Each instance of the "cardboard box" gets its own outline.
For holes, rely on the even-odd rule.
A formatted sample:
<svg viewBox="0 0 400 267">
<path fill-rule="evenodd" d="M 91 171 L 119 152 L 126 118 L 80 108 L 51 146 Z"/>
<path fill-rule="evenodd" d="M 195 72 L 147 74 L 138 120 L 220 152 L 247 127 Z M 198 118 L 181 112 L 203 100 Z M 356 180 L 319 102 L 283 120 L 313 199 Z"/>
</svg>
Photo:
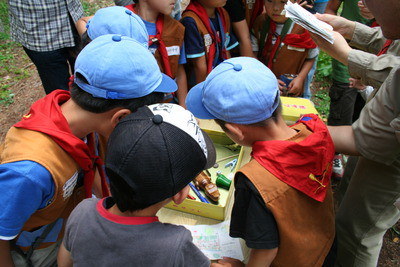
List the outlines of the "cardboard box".
<svg viewBox="0 0 400 267">
<path fill-rule="evenodd" d="M 250 161 L 251 155 L 250 157 L 251 148 L 239 147 L 238 151 L 231 151 L 228 147 L 235 145 L 234 143 L 213 120 L 199 120 L 199 125 L 212 139 L 217 150 L 217 160 L 219 167 L 209 169 L 212 181 L 215 182 L 217 176 L 215 171 L 219 170 L 227 177 L 232 173 L 231 176 L 243 165 Z M 196 200 L 187 199 L 179 205 L 170 202 L 166 207 L 172 209 L 218 220 L 224 220 L 230 211 L 229 206 L 233 200 L 234 187 L 233 181 L 229 190 L 219 188 L 221 196 L 217 204 L 210 203 L 210 204 L 201 202 L 191 188 L 190 194 L 196 198 Z M 281 97 L 283 109 L 282 110 L 283 117 L 288 125 L 295 123 L 302 115 L 311 113 L 318 114 L 318 113 L 311 101 L 306 99 L 287 97 Z M 225 164 L 236 158 L 237 160 L 236 166 L 231 173 L 231 168 L 225 168 Z M 233 157 L 220 161 L 224 158 L 231 156 Z M 201 192 L 204 197 L 204 192 Z"/>
<path fill-rule="evenodd" d="M 218 170 L 227 177 L 233 177 L 234 174 L 241 165 L 243 154 L 243 148 L 235 144 L 232 140 L 228 138 L 219 126 L 212 120 L 200 120 L 200 126 L 212 139 L 216 148 L 218 168 L 213 167 L 207 170 L 210 172 L 212 182 L 216 182 L 217 172 Z M 179 206 L 172 202 L 165 206 L 168 208 L 206 217 L 218 220 L 224 220 L 227 215 L 229 202 L 231 201 L 234 190 L 233 180 L 229 190 L 219 188 L 220 196 L 218 203 L 213 203 L 209 198 L 205 197 L 211 202 L 209 203 L 201 202 L 195 193 L 190 188 L 190 195 L 194 196 L 197 200 L 186 199 Z M 237 158 L 236 166 L 231 171 L 231 167 L 225 168 L 225 164 Z M 204 192 L 200 190 L 201 194 L 205 196 Z"/>
</svg>

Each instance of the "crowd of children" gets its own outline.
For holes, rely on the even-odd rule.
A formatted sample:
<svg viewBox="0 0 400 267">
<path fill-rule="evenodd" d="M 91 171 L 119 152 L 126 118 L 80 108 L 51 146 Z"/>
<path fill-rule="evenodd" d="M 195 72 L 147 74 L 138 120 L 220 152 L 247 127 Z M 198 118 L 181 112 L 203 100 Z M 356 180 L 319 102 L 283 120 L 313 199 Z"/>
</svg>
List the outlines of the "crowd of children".
<svg viewBox="0 0 400 267">
<path fill-rule="evenodd" d="M 286 1 L 297 2 L 307 7 L 310 1 L 284 0 L 191 0 L 183 8 L 181 1 L 167 0 L 115 1 L 122 5 L 100 9 L 92 17 L 83 17 L 75 23 L 81 42 L 68 91 L 56 90 L 34 103 L 27 114 L 10 129 L 0 149 L 0 201 L 7 204 L 0 215 L 0 262 L 6 266 L 54 266 L 56 259 L 59 266 L 133 265 L 138 266 L 243 266 L 242 262 L 228 258 L 213 263 L 193 244 L 190 232 L 183 227 L 159 222 L 156 213 L 169 202 L 182 203 L 189 193 L 188 184 L 202 171 L 214 165 L 216 158 L 213 142 L 199 127 L 196 118 L 214 120 L 235 143 L 252 148 L 252 159 L 237 172 L 234 179 L 235 192 L 230 229 L 230 236 L 243 238 L 251 250 L 248 265 L 253 266 L 333 266 L 336 254 L 335 217 L 330 179 L 335 151 L 349 151 L 356 155 L 364 155 L 368 144 L 362 142 L 359 124 L 353 129 L 361 141 L 344 142 L 337 128 L 328 128 L 317 115 L 309 114 L 302 116 L 295 125 L 287 126 L 282 116 L 281 95 L 302 97 L 308 76 L 320 51 L 309 32 L 286 17 L 283 12 Z M 399 160 L 387 160 L 393 170 Z"/>
</svg>

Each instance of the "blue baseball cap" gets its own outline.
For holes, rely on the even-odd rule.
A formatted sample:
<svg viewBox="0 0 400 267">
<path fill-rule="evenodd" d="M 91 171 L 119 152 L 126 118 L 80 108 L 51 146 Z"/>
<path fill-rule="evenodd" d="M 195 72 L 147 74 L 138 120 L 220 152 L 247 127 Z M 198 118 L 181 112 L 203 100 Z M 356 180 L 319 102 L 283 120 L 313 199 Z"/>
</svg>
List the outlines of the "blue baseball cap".
<svg viewBox="0 0 400 267">
<path fill-rule="evenodd" d="M 197 118 L 204 119 L 219 119 L 227 122 L 241 124 L 250 124 L 262 121 L 271 117 L 271 116 L 280 103 L 279 97 L 280 95 L 276 76 L 266 66 L 256 59 L 248 57 L 237 57 L 226 60 L 213 69 L 204 82 L 198 84 L 191 89 L 188 94 L 186 100 L 186 106 Z"/>
<path fill-rule="evenodd" d="M 125 36 L 117 35 L 104 35 L 95 39 L 82 50 L 76 59 L 75 66 L 74 81 L 80 88 L 98 98 L 115 99 L 125 99 L 138 98 L 154 92 L 171 93 L 177 90 L 177 86 L 176 82 L 166 75 L 161 72 L 155 58 L 147 48 L 143 47 L 140 43 L 133 39 Z M 80 78 L 78 74 L 82 75 L 84 79 Z"/>
<path fill-rule="evenodd" d="M 95 14 L 88 22 L 86 26 L 87 30 L 87 33 L 91 40 L 103 35 L 110 34 L 118 34 L 129 37 L 134 39 L 143 45 L 143 46 L 148 47 L 148 33 L 146 28 L 141 18 L 135 14 L 130 10 L 124 7 L 118 6 L 113 6 L 104 8 L 98 10 Z"/>
</svg>

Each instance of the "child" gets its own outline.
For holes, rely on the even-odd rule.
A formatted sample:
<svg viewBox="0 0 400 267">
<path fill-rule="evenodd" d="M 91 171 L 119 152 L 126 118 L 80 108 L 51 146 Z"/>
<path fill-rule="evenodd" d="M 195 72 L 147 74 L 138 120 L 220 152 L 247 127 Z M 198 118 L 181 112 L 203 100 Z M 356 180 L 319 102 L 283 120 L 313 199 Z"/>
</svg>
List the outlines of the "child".
<svg viewBox="0 0 400 267">
<path fill-rule="evenodd" d="M 98 37 L 107 34 L 118 34 L 132 38 L 141 43 L 143 46 L 148 47 L 148 33 L 142 20 L 133 12 L 123 7 L 113 6 L 100 9 L 96 12 L 94 16 L 84 17 L 78 20 L 76 24 L 77 30 L 81 37 L 83 47 L 88 43 Z"/>
<path fill-rule="evenodd" d="M 153 56 L 142 45 L 130 38 L 117 35 L 105 35 L 97 38 L 84 48 L 76 60 L 74 77 L 75 81 L 70 91 L 57 90 L 34 103 L 28 113 L 10 129 L 0 150 L 0 198 L 3 203 L 7 203 L 0 214 L 0 246 L 1 264 L 5 266 L 51 266 L 55 263 L 57 250 L 63 236 L 65 222 L 73 208 L 85 197 L 91 197 L 95 172 L 102 174 L 102 161 L 96 156 L 90 141 L 93 137 L 92 133 L 96 132 L 107 138 L 119 120 L 144 105 L 158 102 L 163 94 L 176 90 L 176 85 L 173 80 L 161 73 Z M 103 175 L 103 196 L 108 193 Z M 10 250 L 11 241 L 13 245 Z"/>
<path fill-rule="evenodd" d="M 315 59 L 318 54 L 315 43 L 311 40 L 309 32 L 286 17 L 282 13 L 287 0 L 265 0 L 265 8 L 266 12 L 258 17 L 255 22 L 253 28 L 254 35 L 257 40 L 253 49 L 257 54 L 257 58 L 270 68 L 278 79 L 280 91 L 285 95 L 300 96 L 303 94 L 305 80 L 314 63 Z M 295 0 L 289 1 L 295 2 Z"/>
<path fill-rule="evenodd" d="M 314 114 L 305 115 L 294 125 L 290 127 L 286 125 L 281 113 L 278 84 L 273 73 L 255 58 L 240 57 L 230 59 L 222 63 L 213 70 L 204 82 L 192 88 L 187 97 L 187 107 L 197 117 L 203 119 L 215 119 L 231 139 L 240 145 L 252 147 L 252 160 L 240 169 L 235 178 L 235 199 L 231 217 L 230 236 L 243 238 L 251 249 L 249 266 L 321 266 L 331 247 L 335 235 L 332 193 L 330 187 L 331 164 L 334 153 L 334 146 L 326 127 L 322 121 Z"/>
<path fill-rule="evenodd" d="M 228 14 L 222 7 L 226 4 L 226 0 L 192 0 L 183 13 L 181 22 L 186 27 L 185 36 L 186 57 L 189 59 L 189 84 L 192 85 L 204 81 L 208 73 L 223 60 L 230 58 L 229 50 L 237 46 L 238 43 L 231 30 L 230 19 Z"/>
<path fill-rule="evenodd" d="M 178 88 L 175 97 L 177 99 L 174 101 L 185 107 L 185 100 L 187 93 L 187 80 L 184 65 L 186 63 L 186 59 L 184 45 L 184 33 L 185 29 L 181 23 L 171 18 L 170 15 L 174 7 L 174 1 L 166 0 L 151 0 L 141 1 L 135 0 L 136 4 L 132 4 L 125 7 L 136 13 L 143 21 L 147 29 L 149 36 L 149 48 L 156 58 L 161 71 L 170 77 L 177 80 Z M 164 102 L 171 102 L 174 95 L 170 94 L 165 97 Z"/>
<path fill-rule="evenodd" d="M 210 260 L 193 244 L 190 232 L 183 227 L 159 222 L 156 213 L 171 200 L 179 204 L 187 197 L 189 189 L 188 183 L 198 175 L 202 170 L 210 168 L 215 162 L 215 150 L 209 137 L 201 131 L 194 117 L 190 112 L 175 104 L 156 104 L 141 108 L 120 121 L 110 137 L 106 158 L 106 171 L 110 180 L 111 198 L 84 200 L 72 213 L 67 224 L 65 237 L 59 253 L 58 262 L 59 266 L 128 266 L 210 266 Z M 91 250 L 81 249 L 90 244 Z"/>
</svg>

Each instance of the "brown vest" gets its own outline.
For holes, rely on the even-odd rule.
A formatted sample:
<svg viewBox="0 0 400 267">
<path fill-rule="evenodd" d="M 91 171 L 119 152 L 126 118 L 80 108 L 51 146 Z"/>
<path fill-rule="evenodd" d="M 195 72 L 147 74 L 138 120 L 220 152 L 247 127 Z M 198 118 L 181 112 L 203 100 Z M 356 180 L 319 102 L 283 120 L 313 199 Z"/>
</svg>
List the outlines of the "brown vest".
<svg viewBox="0 0 400 267">
<path fill-rule="evenodd" d="M 34 131 L 12 127 L 7 134 L 5 141 L 0 152 L 0 163 L 6 163 L 25 160 L 33 161 L 40 164 L 48 170 L 52 176 L 55 186 L 55 192 L 50 204 L 44 208 L 36 211 L 26 222 L 21 231 L 30 231 L 35 230 L 42 226 L 49 224 L 60 218 L 64 218 L 64 225 L 58 237 L 60 240 L 63 236 L 64 228 L 66 220 L 73 209 L 84 197 L 83 186 L 74 189 L 72 194 L 64 196 L 64 186 L 69 179 L 80 169 L 76 162 L 59 146 L 47 135 Z M 54 243 L 43 243 L 37 248 L 44 248 Z M 21 248 L 25 250 L 29 248 Z"/>
<path fill-rule="evenodd" d="M 208 32 L 206 27 L 199 17 L 193 11 L 187 10 L 182 14 L 182 19 L 186 17 L 189 17 L 193 18 L 197 26 L 199 32 L 201 36 L 203 36 L 205 51 L 206 62 L 208 62 L 209 53 L 209 49 L 212 43 L 212 40 L 210 36 L 210 38 L 206 38 L 207 35 L 212 35 L 213 33 Z M 230 27 L 231 29 L 230 23 L 230 19 L 229 15 L 225 9 L 223 9 L 225 20 L 226 29 L 224 34 L 230 34 Z M 223 48 L 226 44 L 222 44 Z"/>
<path fill-rule="evenodd" d="M 280 243 L 277 255 L 271 266 L 292 266 L 301 267 L 322 266 L 334 240 L 335 233 L 333 201 L 332 192 L 329 187 L 324 202 L 319 202 L 309 197 L 305 194 L 291 187 L 278 179 L 255 160 L 253 159 L 239 170 L 252 182 L 259 192 L 263 199 L 268 209 L 272 212 L 277 223 L 279 233 Z M 302 140 L 291 140 L 297 142 Z M 306 138 L 302 135 L 302 139 Z"/>
<path fill-rule="evenodd" d="M 308 55 L 309 49 L 304 49 L 294 48 L 290 47 L 282 42 L 280 49 L 278 49 L 276 58 L 273 60 L 272 67 L 272 72 L 278 77 L 283 74 L 298 74 L 300 71 Z M 263 27 L 266 22 L 266 14 L 261 14 L 256 20 L 253 27 L 254 34 L 258 41 L 260 50 L 265 40 L 260 40 Z M 290 33 L 295 34 L 300 34 L 304 33 L 305 29 L 295 23 Z M 267 61 L 269 57 L 270 51 L 268 51 Z M 264 62 L 265 65 L 268 62 Z"/>
<path fill-rule="evenodd" d="M 162 39 L 168 51 L 168 49 L 181 49 L 183 44 L 185 28 L 180 22 L 168 16 L 164 16 L 164 23 L 162 33 Z M 173 53 L 173 55 L 169 55 L 169 61 L 172 74 L 172 78 L 176 78 L 179 63 L 179 59 L 181 51 L 179 50 L 179 53 Z M 154 55 L 160 68 L 161 72 L 165 73 L 164 72 L 164 68 L 162 58 L 160 53 L 157 49 Z"/>
</svg>

